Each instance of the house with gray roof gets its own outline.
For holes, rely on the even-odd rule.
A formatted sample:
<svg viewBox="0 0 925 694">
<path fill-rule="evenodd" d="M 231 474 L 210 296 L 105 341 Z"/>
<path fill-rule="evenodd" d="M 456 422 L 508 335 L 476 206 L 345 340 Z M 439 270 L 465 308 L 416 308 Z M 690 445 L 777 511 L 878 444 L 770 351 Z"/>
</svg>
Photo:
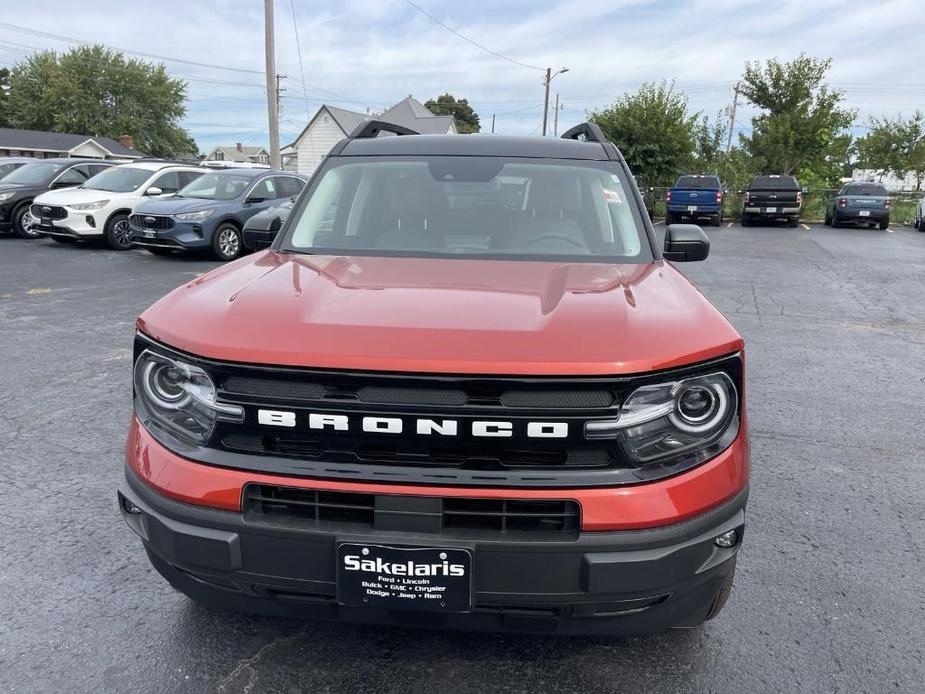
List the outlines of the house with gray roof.
<svg viewBox="0 0 925 694">
<path fill-rule="evenodd" d="M 245 146 L 237 142 L 234 146 L 228 146 L 222 145 L 218 146 L 209 154 L 205 158 L 206 161 L 222 161 L 238 163 L 269 164 L 270 158 L 269 152 L 263 147 L 257 146 Z"/>
<path fill-rule="evenodd" d="M 456 134 L 455 118 L 451 116 L 439 116 L 434 114 L 413 97 L 409 96 L 380 114 L 355 112 L 325 104 L 321 106 L 298 137 L 282 150 L 296 162 L 294 168 L 300 173 L 310 176 L 335 144 L 348 135 L 361 124 L 370 120 L 381 120 L 406 127 L 423 134 Z"/>
<path fill-rule="evenodd" d="M 4 128 L 0 128 L 0 156 L 21 156 L 37 158 L 58 158 L 87 157 L 103 159 L 137 159 L 146 155 L 134 149 L 134 138 L 129 135 L 120 136 L 118 140 L 97 136 Z"/>
</svg>

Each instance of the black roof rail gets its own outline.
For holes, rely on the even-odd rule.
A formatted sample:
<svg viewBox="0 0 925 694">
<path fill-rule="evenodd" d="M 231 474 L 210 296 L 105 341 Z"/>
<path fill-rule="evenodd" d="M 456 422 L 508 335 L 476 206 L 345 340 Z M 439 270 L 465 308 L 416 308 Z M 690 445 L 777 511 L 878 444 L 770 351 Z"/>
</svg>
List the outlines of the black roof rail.
<svg viewBox="0 0 925 694">
<path fill-rule="evenodd" d="M 384 121 L 376 120 L 372 120 L 361 124 L 349 135 L 349 139 L 365 139 L 374 138 L 378 136 L 380 132 L 389 132 L 399 136 L 408 135 L 419 135 L 420 133 L 409 128 Z"/>
<path fill-rule="evenodd" d="M 565 139 L 571 139 L 589 142 L 607 143 L 607 139 L 600 127 L 594 123 L 586 122 L 575 126 L 565 131 L 560 138 Z"/>
</svg>

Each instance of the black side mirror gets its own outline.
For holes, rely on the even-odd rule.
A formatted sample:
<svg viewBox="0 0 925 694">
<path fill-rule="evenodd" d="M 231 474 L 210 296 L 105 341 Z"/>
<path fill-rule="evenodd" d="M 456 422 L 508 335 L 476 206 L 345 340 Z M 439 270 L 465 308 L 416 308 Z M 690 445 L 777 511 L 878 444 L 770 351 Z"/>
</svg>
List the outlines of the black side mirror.
<svg viewBox="0 0 925 694">
<path fill-rule="evenodd" d="M 256 197 L 249 197 L 244 200 L 245 204 L 254 203 L 260 203 L 262 202 L 266 199 L 262 197 L 258 197 L 254 196 Z"/>
<path fill-rule="evenodd" d="M 272 229 L 263 229 L 245 228 L 243 232 L 243 238 L 244 246 L 249 249 L 254 251 L 270 247 L 278 233 L 279 227 Z"/>
<path fill-rule="evenodd" d="M 243 241 L 246 248 L 254 251 L 270 247 L 282 226 L 282 220 L 280 215 L 276 214 L 269 216 L 263 213 L 248 220 L 243 229 Z"/>
<path fill-rule="evenodd" d="M 685 262 L 700 261 L 706 259 L 709 253 L 710 242 L 708 237 L 700 226 L 691 224 L 671 224 L 666 230 L 663 255 L 666 259 L 678 262 Z"/>
</svg>

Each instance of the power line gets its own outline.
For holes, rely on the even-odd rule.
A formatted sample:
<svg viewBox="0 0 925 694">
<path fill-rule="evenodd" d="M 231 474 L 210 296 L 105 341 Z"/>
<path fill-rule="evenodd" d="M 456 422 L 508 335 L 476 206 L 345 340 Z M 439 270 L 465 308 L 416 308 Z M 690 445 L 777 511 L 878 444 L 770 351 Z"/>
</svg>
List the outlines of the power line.
<svg viewBox="0 0 925 694">
<path fill-rule="evenodd" d="M 296 15 L 294 0 L 290 0 L 290 5 L 297 50 L 297 54 L 302 84 L 302 90 L 305 102 L 306 116 L 310 122 L 311 116 L 307 91 L 305 87 L 305 81 L 304 68 L 300 42 L 298 25 Z"/>
<path fill-rule="evenodd" d="M 544 68 L 538 67 L 521 62 L 502 54 L 487 47 L 462 34 L 449 26 L 431 14 L 411 0 L 403 0 L 409 5 L 432 21 L 464 41 L 496 57 L 516 65 L 526 68 L 543 72 Z"/>
<path fill-rule="evenodd" d="M 147 53 L 103 44 L 107 48 L 128 54 L 152 59 L 186 64 L 201 67 L 211 68 L 251 74 L 263 75 L 262 71 L 206 63 Z M 82 45 L 93 45 L 95 42 L 33 29 L 4 22 L 0 22 L 0 28 L 69 43 L 74 43 Z"/>
</svg>

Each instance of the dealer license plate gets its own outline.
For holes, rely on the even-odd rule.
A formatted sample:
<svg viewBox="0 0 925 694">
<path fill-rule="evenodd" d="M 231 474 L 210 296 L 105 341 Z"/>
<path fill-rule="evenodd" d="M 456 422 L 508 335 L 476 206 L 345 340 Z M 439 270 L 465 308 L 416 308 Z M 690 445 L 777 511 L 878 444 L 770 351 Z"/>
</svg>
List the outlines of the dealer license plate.
<svg viewBox="0 0 925 694">
<path fill-rule="evenodd" d="M 777 208 L 775 207 L 767 207 L 765 210 L 766 213 L 775 213 L 777 212 Z"/>
<path fill-rule="evenodd" d="M 697 210 L 697 206 L 688 206 L 687 209 L 688 212 L 696 212 Z"/>
<path fill-rule="evenodd" d="M 420 610 L 444 612 L 469 612 L 472 608 L 472 552 L 466 549 L 414 548 L 364 544 L 342 543 L 337 546 L 337 600 L 341 605 L 393 609 Z"/>
<path fill-rule="evenodd" d="M 152 229 L 142 229 L 142 236 L 149 239 L 157 237 L 157 231 Z"/>
<path fill-rule="evenodd" d="M 859 216 L 864 217 L 869 217 L 870 215 L 870 211 L 868 210 L 863 210 L 859 211 Z"/>
</svg>

